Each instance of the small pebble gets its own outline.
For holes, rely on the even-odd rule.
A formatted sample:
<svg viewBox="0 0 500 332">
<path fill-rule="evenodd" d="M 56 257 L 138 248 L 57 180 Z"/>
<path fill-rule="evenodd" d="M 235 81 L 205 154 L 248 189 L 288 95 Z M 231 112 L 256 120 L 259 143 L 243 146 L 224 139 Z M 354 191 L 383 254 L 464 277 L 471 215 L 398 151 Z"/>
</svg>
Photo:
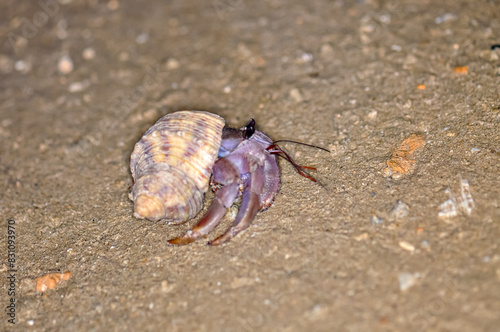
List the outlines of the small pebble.
<svg viewBox="0 0 500 332">
<path fill-rule="evenodd" d="M 243 43 L 239 43 L 237 47 L 237 51 L 240 55 L 244 57 L 248 57 L 251 56 L 251 52 L 249 48 Z"/>
<path fill-rule="evenodd" d="M 370 220 L 372 224 L 377 225 L 377 224 L 381 224 L 383 223 L 383 219 L 376 215 L 373 215 Z"/>
<path fill-rule="evenodd" d="M 443 15 L 436 18 L 435 21 L 436 24 L 440 24 L 446 22 L 446 21 L 455 20 L 457 19 L 457 16 L 455 14 L 449 13 L 447 13 Z"/>
<path fill-rule="evenodd" d="M 369 119 L 374 120 L 377 116 L 377 112 L 376 110 L 372 110 L 372 111 L 368 113 L 368 117 Z"/>
<path fill-rule="evenodd" d="M 418 61 L 417 57 L 412 54 L 408 54 L 410 55 L 407 55 L 404 61 L 404 64 L 409 65 L 416 64 Z"/>
<path fill-rule="evenodd" d="M 66 55 L 64 55 L 59 59 L 57 67 L 58 65 L 58 68 L 59 72 L 64 75 L 68 74 L 73 71 L 74 66 L 73 63 L 72 59 L 68 56 Z"/>
<path fill-rule="evenodd" d="M 327 308 L 319 304 L 315 304 L 312 308 L 305 312 L 305 315 L 308 319 L 315 320 L 322 318 L 327 314 Z"/>
<path fill-rule="evenodd" d="M 124 52 L 120 52 L 120 54 L 118 56 L 119 61 L 128 61 L 130 58 L 130 56 L 128 52 L 122 51 Z"/>
<path fill-rule="evenodd" d="M 471 151 L 472 153 L 476 153 L 480 151 L 480 149 L 478 148 L 472 148 Z"/>
<path fill-rule="evenodd" d="M 310 53 L 302 52 L 298 57 L 298 62 L 300 63 L 304 63 L 311 62 L 313 59 L 313 55 Z"/>
<path fill-rule="evenodd" d="M 162 280 L 161 283 L 161 290 L 163 293 L 167 293 L 171 292 L 174 289 L 175 285 L 171 283 L 170 283 L 166 280 Z"/>
<path fill-rule="evenodd" d="M 386 24 L 391 22 L 391 16 L 388 14 L 381 14 L 379 17 L 380 22 L 385 23 L 386 23 Z"/>
<path fill-rule="evenodd" d="M 398 275 L 399 287 L 401 291 L 405 291 L 414 286 L 420 277 L 420 273 L 401 273 Z"/>
<path fill-rule="evenodd" d="M 9 58 L 9 57 L 4 55 L 0 55 L 0 72 L 7 74 L 11 72 L 14 67 L 14 61 Z"/>
<path fill-rule="evenodd" d="M 408 242 L 404 241 L 400 241 L 399 244 L 400 247 L 405 250 L 412 252 L 415 250 L 415 247 L 411 244 Z"/>
<path fill-rule="evenodd" d="M 363 241 L 369 239 L 369 234 L 366 232 L 363 233 L 353 238 L 355 239 L 355 240 L 359 242 L 359 241 Z"/>
<path fill-rule="evenodd" d="M 108 9 L 113 11 L 119 8 L 119 1 L 115 0 L 112 0 L 107 3 L 107 7 Z"/>
<path fill-rule="evenodd" d="M 19 61 L 16 61 L 14 66 L 17 71 L 23 71 L 27 69 L 27 65 L 25 61 L 21 60 L 17 60 Z"/>
<path fill-rule="evenodd" d="M 68 25 L 67 20 L 63 19 L 57 23 L 57 35 L 60 40 L 66 39 L 68 37 L 68 33 L 67 29 Z"/>
<path fill-rule="evenodd" d="M 409 212 L 409 205 L 404 202 L 400 200 L 397 200 L 396 205 L 391 212 L 395 219 L 399 219 L 403 218 L 407 216 Z"/>
<path fill-rule="evenodd" d="M 241 287 L 250 286 L 254 284 L 256 280 L 248 277 L 242 277 L 240 278 L 234 277 L 230 285 L 232 289 L 236 289 Z"/>
<path fill-rule="evenodd" d="M 398 52 L 399 52 L 403 49 L 402 48 L 400 45 L 394 44 L 391 46 L 391 50 Z"/>
<path fill-rule="evenodd" d="M 290 92 L 289 94 L 292 99 L 296 102 L 298 103 L 303 101 L 303 99 L 302 95 L 298 89 L 297 88 L 293 88 Z"/>
<path fill-rule="evenodd" d="M 91 60 L 95 58 L 95 54 L 96 54 L 94 49 L 89 47 L 83 50 L 82 55 L 85 60 Z"/>
<path fill-rule="evenodd" d="M 72 93 L 83 91 L 86 86 L 81 82 L 72 82 L 68 88 L 68 91 Z"/>
<path fill-rule="evenodd" d="M 174 58 L 169 58 L 166 65 L 167 69 L 171 70 L 179 68 L 180 66 L 179 61 Z"/>
<path fill-rule="evenodd" d="M 147 33 L 143 33 L 138 36 L 137 35 L 136 42 L 139 44 L 143 44 L 147 42 L 149 38 L 149 35 Z"/>
<path fill-rule="evenodd" d="M 323 59 L 330 59 L 333 57 L 334 51 L 334 50 L 330 44 L 323 44 L 321 47 L 320 54 Z"/>
</svg>

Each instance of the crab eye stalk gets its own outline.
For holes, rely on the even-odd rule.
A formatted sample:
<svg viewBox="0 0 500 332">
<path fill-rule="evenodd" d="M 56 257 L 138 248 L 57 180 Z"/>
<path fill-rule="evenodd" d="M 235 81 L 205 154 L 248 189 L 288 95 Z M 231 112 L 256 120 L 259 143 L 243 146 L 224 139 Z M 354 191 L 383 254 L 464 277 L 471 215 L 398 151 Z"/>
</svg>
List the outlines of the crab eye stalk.
<svg viewBox="0 0 500 332">
<path fill-rule="evenodd" d="M 244 137 L 245 139 L 249 139 L 255 132 L 255 121 L 252 117 L 246 126 L 245 125 L 244 132 Z"/>
</svg>

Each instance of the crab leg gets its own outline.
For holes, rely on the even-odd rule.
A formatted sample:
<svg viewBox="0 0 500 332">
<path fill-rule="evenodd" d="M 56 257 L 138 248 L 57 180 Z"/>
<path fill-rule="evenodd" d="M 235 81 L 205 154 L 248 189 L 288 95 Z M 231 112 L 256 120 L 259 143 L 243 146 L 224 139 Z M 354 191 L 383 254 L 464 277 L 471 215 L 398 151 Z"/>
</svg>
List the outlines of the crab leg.
<svg viewBox="0 0 500 332">
<path fill-rule="evenodd" d="M 205 236 L 217 226 L 226 212 L 226 209 L 231 206 L 238 195 L 239 185 L 239 174 L 233 165 L 224 159 L 219 159 L 214 167 L 214 181 L 225 185 L 218 190 L 213 201 L 205 215 L 201 218 L 193 229 L 186 232 L 183 236 L 169 240 L 167 241 L 171 244 L 178 245 L 185 245 L 195 241 L 197 238 Z"/>
<path fill-rule="evenodd" d="M 198 222 L 193 228 L 192 230 L 189 230 L 182 236 L 167 241 L 171 244 L 178 245 L 185 245 L 194 242 L 197 238 L 202 237 L 206 235 L 217 226 L 223 216 L 226 212 L 226 208 L 222 202 L 222 199 L 218 196 L 227 196 L 227 194 L 233 187 L 224 187 L 217 192 L 216 196 L 213 201 L 206 213 Z"/>
<path fill-rule="evenodd" d="M 228 241 L 242 231 L 249 227 L 260 208 L 260 202 L 259 195 L 262 191 L 263 187 L 264 171 L 264 167 L 259 167 L 255 173 L 251 174 L 249 179 L 244 182 L 244 188 L 242 202 L 240 209 L 232 225 L 225 233 L 208 244 L 212 245 L 219 245 Z"/>
</svg>

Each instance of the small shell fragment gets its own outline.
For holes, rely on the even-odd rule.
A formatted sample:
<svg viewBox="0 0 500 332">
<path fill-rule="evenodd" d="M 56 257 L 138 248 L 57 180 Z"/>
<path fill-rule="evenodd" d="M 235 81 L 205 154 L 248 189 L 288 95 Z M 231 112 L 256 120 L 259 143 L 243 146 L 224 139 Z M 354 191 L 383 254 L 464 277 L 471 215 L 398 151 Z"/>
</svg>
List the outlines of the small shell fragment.
<svg viewBox="0 0 500 332">
<path fill-rule="evenodd" d="M 72 273 L 70 272 L 66 272 L 62 273 L 50 273 L 36 278 L 36 291 L 40 292 L 44 292 L 55 287 L 64 280 L 68 280 L 72 275 Z"/>
<path fill-rule="evenodd" d="M 389 159 L 386 163 L 393 171 L 401 174 L 405 174 L 410 171 L 414 167 L 415 161 L 411 157 L 416 150 L 424 145 L 425 141 L 424 136 L 415 134 L 413 134 L 402 142 L 393 152 L 390 161 Z"/>
<path fill-rule="evenodd" d="M 398 275 L 399 287 L 401 291 L 405 291 L 414 286 L 421 277 L 421 274 L 417 272 L 418 273 L 413 273 L 403 272 L 405 273 L 401 273 Z"/>
<path fill-rule="evenodd" d="M 150 128 L 146 132 L 136 145 L 131 156 L 131 172 L 135 182 L 130 197 L 134 202 L 134 217 L 139 218 L 144 218 L 155 221 L 164 219 L 170 221 L 179 223 L 191 219 L 201 210 L 204 194 L 207 190 L 212 169 L 217 157 L 220 146 L 224 124 L 224 119 L 217 115 L 201 111 L 181 111 L 168 114 L 161 118 Z"/>
<path fill-rule="evenodd" d="M 399 241 L 399 246 L 403 249 L 411 252 L 415 251 L 415 246 L 410 243 L 406 241 Z"/>
<path fill-rule="evenodd" d="M 439 210 L 438 215 L 440 218 L 447 219 L 457 216 L 461 212 L 467 215 L 470 215 L 475 205 L 471 192 L 468 180 L 466 179 L 460 179 L 460 196 L 456 195 L 448 188 L 444 191 L 449 195 L 449 199 L 439 205 Z"/>
</svg>

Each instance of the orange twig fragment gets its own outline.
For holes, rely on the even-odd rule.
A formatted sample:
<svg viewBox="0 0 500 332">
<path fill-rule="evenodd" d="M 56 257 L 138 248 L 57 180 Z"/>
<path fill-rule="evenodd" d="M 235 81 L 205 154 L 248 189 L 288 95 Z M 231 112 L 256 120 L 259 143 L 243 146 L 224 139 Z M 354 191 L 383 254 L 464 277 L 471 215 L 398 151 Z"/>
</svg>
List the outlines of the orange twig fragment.
<svg viewBox="0 0 500 332">
<path fill-rule="evenodd" d="M 47 291 L 46 290 L 54 288 L 56 286 L 64 280 L 68 280 L 72 275 L 72 273 L 70 272 L 65 272 L 63 273 L 50 273 L 40 277 L 36 278 L 36 291 L 43 292 Z"/>
<path fill-rule="evenodd" d="M 414 152 L 417 149 L 421 147 L 425 144 L 425 140 L 423 136 L 417 134 L 413 134 L 402 142 L 393 152 L 390 160 L 385 163 L 394 171 L 403 174 L 407 173 L 411 168 L 416 161 L 410 158 L 410 157 Z"/>
</svg>

